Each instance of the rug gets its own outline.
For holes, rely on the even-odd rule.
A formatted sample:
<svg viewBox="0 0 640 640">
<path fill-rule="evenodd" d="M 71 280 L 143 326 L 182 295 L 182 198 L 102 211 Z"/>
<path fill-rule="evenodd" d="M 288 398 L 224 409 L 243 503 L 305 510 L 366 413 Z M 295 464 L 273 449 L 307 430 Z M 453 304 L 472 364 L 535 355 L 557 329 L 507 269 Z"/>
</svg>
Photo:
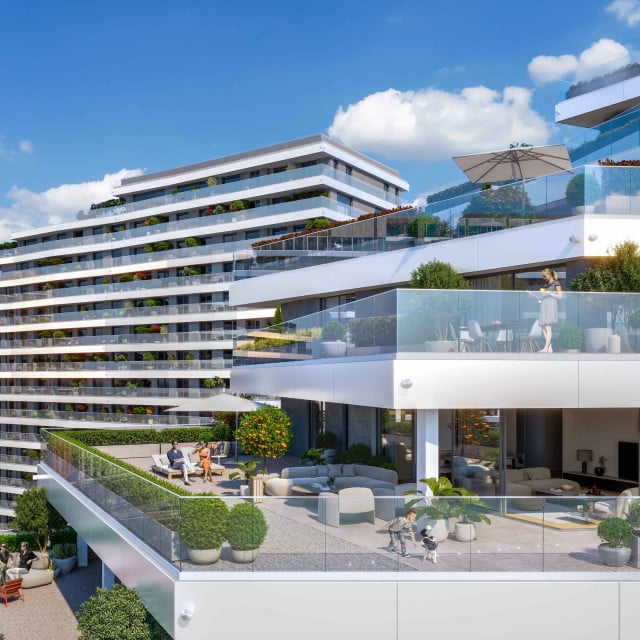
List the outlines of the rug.
<svg viewBox="0 0 640 640">
<path fill-rule="evenodd" d="M 536 524 L 562 530 L 581 530 L 596 529 L 600 521 L 589 518 L 588 522 L 581 520 L 577 511 L 571 511 L 559 505 L 548 503 L 544 511 L 524 511 L 510 506 L 506 517 Z"/>
</svg>

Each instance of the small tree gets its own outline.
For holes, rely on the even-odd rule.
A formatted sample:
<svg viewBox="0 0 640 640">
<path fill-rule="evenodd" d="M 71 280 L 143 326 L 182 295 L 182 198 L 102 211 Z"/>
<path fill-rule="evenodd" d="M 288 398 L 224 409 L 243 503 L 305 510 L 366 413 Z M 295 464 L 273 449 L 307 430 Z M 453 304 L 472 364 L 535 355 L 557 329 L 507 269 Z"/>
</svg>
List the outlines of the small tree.
<svg viewBox="0 0 640 640">
<path fill-rule="evenodd" d="M 15 526 L 19 531 L 32 534 L 39 550 L 45 552 L 49 530 L 49 513 L 48 504 L 44 487 L 34 487 L 26 490 L 16 498 L 16 505 L 15 509 L 16 515 L 15 522 Z"/>
<path fill-rule="evenodd" d="M 78 619 L 78 629 L 81 633 L 79 640 L 151 640 L 151 635 L 147 618 L 147 612 L 139 595 L 136 591 L 121 584 L 117 584 L 111 589 L 97 588 L 95 595 L 81 605 L 77 615 Z"/>
<path fill-rule="evenodd" d="M 246 453 L 263 459 L 263 470 L 267 472 L 267 458 L 275 459 L 284 455 L 287 451 L 292 439 L 291 421 L 286 412 L 279 408 L 266 405 L 253 412 L 244 414 L 237 432 L 236 438 Z"/>
<path fill-rule="evenodd" d="M 282 332 L 282 328 L 283 318 L 281 307 L 282 306 L 278 305 L 275 310 L 273 320 L 273 325 L 272 329 L 276 332 Z"/>
<path fill-rule="evenodd" d="M 430 289 L 469 289 L 469 284 L 465 277 L 459 273 L 448 263 L 441 262 L 435 259 L 428 263 L 423 263 L 411 272 L 410 285 L 415 288 Z"/>
</svg>

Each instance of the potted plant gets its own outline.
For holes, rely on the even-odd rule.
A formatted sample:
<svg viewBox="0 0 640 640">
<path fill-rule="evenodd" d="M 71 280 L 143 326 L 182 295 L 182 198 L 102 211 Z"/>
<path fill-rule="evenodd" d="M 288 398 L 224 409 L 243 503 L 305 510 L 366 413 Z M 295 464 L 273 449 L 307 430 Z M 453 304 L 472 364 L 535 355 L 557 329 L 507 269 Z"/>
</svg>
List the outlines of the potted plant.
<svg viewBox="0 0 640 640">
<path fill-rule="evenodd" d="M 595 475 L 599 476 L 603 476 L 605 474 L 606 470 L 606 466 L 607 458 L 602 455 L 598 458 L 599 466 L 594 467 L 594 471 Z"/>
<path fill-rule="evenodd" d="M 59 543 L 53 545 L 51 555 L 54 567 L 58 572 L 58 574 L 63 575 L 73 570 L 77 563 L 77 548 L 75 544 L 71 543 Z"/>
<path fill-rule="evenodd" d="M 608 566 L 621 566 L 630 560 L 631 550 L 630 546 L 633 535 L 633 531 L 631 525 L 625 519 L 618 517 L 610 517 L 601 521 L 598 526 L 597 531 L 598 536 L 604 541 L 598 548 L 603 563 Z"/>
<path fill-rule="evenodd" d="M 226 538 L 227 520 L 229 513 L 226 503 L 220 499 L 212 496 L 214 494 L 203 494 L 197 497 L 181 499 L 181 503 L 179 533 L 182 541 L 187 547 L 187 552 L 191 561 L 197 564 L 212 564 L 219 559 L 222 545 Z"/>
<path fill-rule="evenodd" d="M 417 526 L 421 528 L 425 524 L 432 524 L 432 534 L 439 542 L 447 539 L 449 534 L 449 522 L 451 503 L 445 497 L 458 496 L 462 495 L 462 489 L 453 487 L 451 482 L 447 477 L 434 478 L 420 479 L 421 483 L 426 484 L 429 489 L 429 494 L 425 494 L 421 491 L 415 490 L 405 492 L 406 495 L 417 495 L 418 497 L 406 503 L 406 509 L 416 509 L 417 521 L 424 517 L 429 521 Z"/>
<path fill-rule="evenodd" d="M 633 534 L 631 541 L 631 554 L 629 563 L 636 568 L 640 568 L 640 500 L 637 499 L 630 501 L 626 515 L 627 521 L 632 528 Z"/>
<path fill-rule="evenodd" d="M 582 348 L 584 340 L 584 332 L 581 326 L 567 322 L 562 328 L 559 333 L 559 341 L 562 348 L 565 352 L 574 353 L 579 352 Z"/>
<path fill-rule="evenodd" d="M 242 563 L 252 562 L 256 558 L 259 548 L 265 539 L 268 528 L 265 517 L 261 510 L 253 504 L 247 503 L 238 503 L 229 510 L 227 525 L 226 536 L 232 550 L 232 559 L 237 562 Z"/>
<path fill-rule="evenodd" d="M 343 324 L 337 321 L 331 320 L 325 324 L 322 330 L 321 337 L 321 346 L 323 354 L 328 357 L 340 357 L 346 355 L 346 344 L 343 340 L 346 333 L 346 329 Z"/>
<path fill-rule="evenodd" d="M 240 487 L 240 495 L 243 496 L 249 495 L 256 496 L 256 494 L 262 494 L 261 488 L 262 480 L 259 476 L 261 472 L 258 459 L 246 463 L 238 462 L 234 462 L 234 466 L 239 470 L 229 473 L 229 480 L 241 479 L 243 482 Z"/>
<path fill-rule="evenodd" d="M 323 458 L 323 463 L 328 464 L 334 461 L 336 454 L 337 438 L 336 434 L 330 431 L 324 431 L 316 434 L 316 446 L 320 449 L 324 449 Z"/>
<path fill-rule="evenodd" d="M 464 542 L 470 542 L 476 538 L 476 529 L 475 524 L 481 522 L 491 524 L 490 520 L 481 510 L 490 508 L 487 504 L 478 498 L 476 493 L 463 488 L 459 489 L 461 497 L 452 500 L 450 508 L 450 515 L 459 518 L 455 525 L 455 533 L 457 540 Z"/>
</svg>

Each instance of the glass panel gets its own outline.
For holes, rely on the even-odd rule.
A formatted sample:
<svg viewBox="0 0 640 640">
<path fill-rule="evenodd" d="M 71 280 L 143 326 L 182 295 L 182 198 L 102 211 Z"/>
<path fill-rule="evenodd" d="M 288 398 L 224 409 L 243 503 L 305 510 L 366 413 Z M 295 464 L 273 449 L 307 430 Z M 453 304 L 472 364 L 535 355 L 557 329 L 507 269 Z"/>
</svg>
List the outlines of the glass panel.
<svg viewBox="0 0 640 640">
<path fill-rule="evenodd" d="M 415 481 L 414 460 L 413 453 L 415 445 L 414 411 L 394 410 L 384 409 L 382 413 L 382 451 L 396 467 L 399 482 L 403 483 Z"/>
</svg>

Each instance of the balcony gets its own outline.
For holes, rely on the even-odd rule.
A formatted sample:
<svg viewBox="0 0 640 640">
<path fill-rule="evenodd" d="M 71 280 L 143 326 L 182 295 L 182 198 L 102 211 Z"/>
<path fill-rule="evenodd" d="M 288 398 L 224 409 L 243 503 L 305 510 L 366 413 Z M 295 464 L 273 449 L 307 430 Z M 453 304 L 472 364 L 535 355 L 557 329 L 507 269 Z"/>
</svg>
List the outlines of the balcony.
<svg viewBox="0 0 640 640">
<path fill-rule="evenodd" d="M 249 565 L 238 565 L 231 559 L 229 547 L 223 544 L 221 558 L 215 564 L 197 565 L 192 562 L 178 532 L 189 511 L 185 504 L 210 498 L 181 496 L 155 483 L 151 476 L 141 471 L 139 475 L 74 444 L 71 440 L 46 431 L 47 449 L 43 470 L 51 475 L 51 487 L 55 506 L 61 510 L 75 494 L 89 500 L 94 514 L 117 522 L 138 540 L 138 545 L 148 545 L 160 555 L 163 562 L 184 572 L 211 572 L 223 575 L 228 571 L 295 573 L 302 572 L 337 573 L 358 571 L 370 573 L 372 578 L 408 571 L 429 576 L 429 580 L 445 579 L 453 572 L 461 572 L 481 578 L 487 572 L 500 572 L 507 578 L 538 573 L 565 574 L 579 572 L 594 578 L 605 576 L 638 580 L 640 573 L 632 566 L 612 567 L 604 565 L 598 556 L 597 524 L 588 519 L 594 499 L 583 495 L 578 501 L 555 497 L 534 499 L 545 504 L 538 525 L 519 519 L 509 498 L 498 496 L 485 500 L 491 524 L 479 523 L 476 540 L 464 543 L 451 538 L 440 543 L 437 567 L 422 560 L 422 551 L 409 545 L 409 551 L 415 557 L 406 559 L 387 552 L 388 535 L 380 529 L 384 521 L 358 522 L 333 528 L 318 520 L 318 498 L 314 496 L 278 498 L 265 496 L 256 506 L 261 510 L 268 524 L 267 536 L 255 561 Z M 559 512 L 572 520 L 574 526 L 558 529 L 551 522 Z M 244 499 L 234 495 L 218 497 L 231 507 Z M 378 497 L 377 510 L 384 501 L 399 501 L 396 496 Z M 610 509 L 616 510 L 618 497 L 606 497 Z M 433 505 L 443 499 L 433 498 Z M 452 503 L 459 499 L 447 498 Z"/>
<path fill-rule="evenodd" d="M 234 354 L 234 365 L 272 361 L 275 357 L 279 362 L 335 358 L 340 359 L 381 354 L 438 353 L 442 358 L 467 359 L 490 353 L 506 359 L 537 352 L 544 343 L 538 321 L 541 304 L 545 299 L 545 292 L 462 290 L 445 290 L 398 289 L 324 311 L 291 320 L 283 324 L 251 332 L 239 339 Z M 583 352 L 617 358 L 640 358 L 640 328 L 635 312 L 640 309 L 640 294 L 563 292 L 561 301 L 550 300 L 557 312 L 557 322 L 553 328 L 553 354 L 544 354 L 553 357 Z"/>
</svg>

